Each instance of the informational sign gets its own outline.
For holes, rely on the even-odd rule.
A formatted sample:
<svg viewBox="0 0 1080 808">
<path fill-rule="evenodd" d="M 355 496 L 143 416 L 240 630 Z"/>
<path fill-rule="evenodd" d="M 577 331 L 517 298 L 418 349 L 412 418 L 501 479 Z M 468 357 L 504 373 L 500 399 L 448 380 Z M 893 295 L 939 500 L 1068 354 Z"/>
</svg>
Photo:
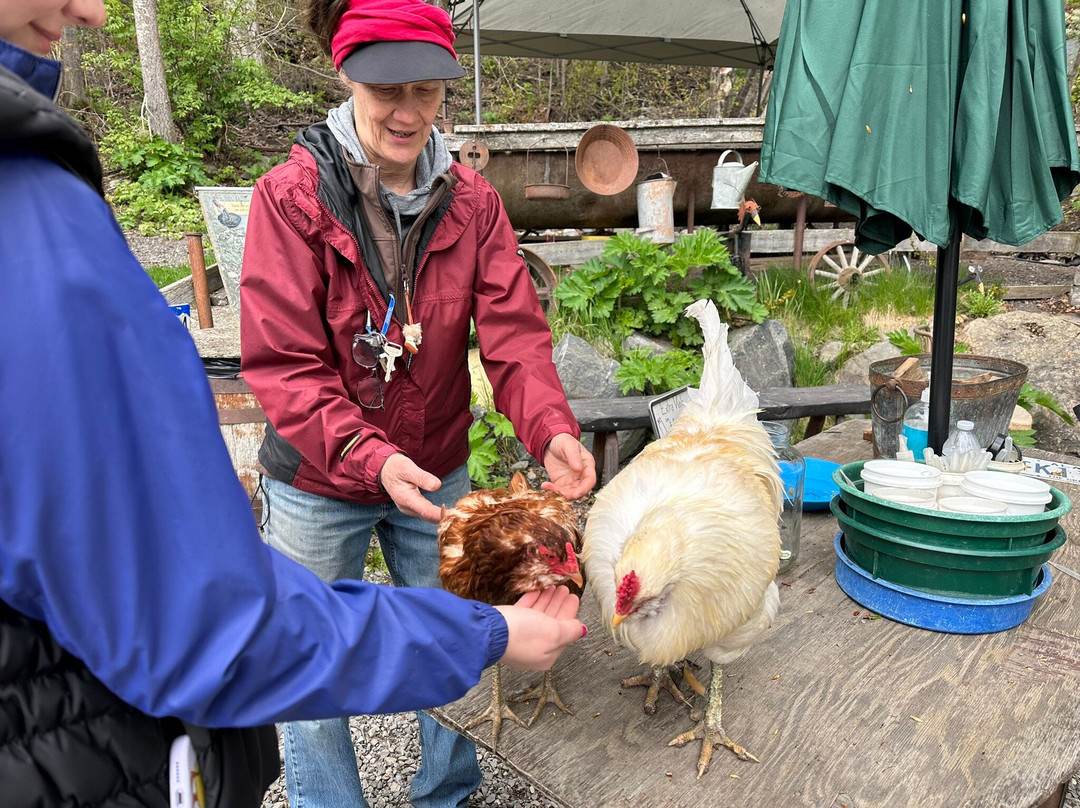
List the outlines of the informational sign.
<svg viewBox="0 0 1080 808">
<path fill-rule="evenodd" d="M 690 386 L 685 386 L 668 392 L 657 397 L 650 401 L 649 405 L 651 422 L 655 437 L 659 439 L 666 435 L 688 401 Z"/>
<path fill-rule="evenodd" d="M 1025 457 L 1023 461 L 1026 469 L 1020 474 L 1054 482 L 1063 482 L 1080 485 L 1080 466 L 1072 464 Z"/>
<path fill-rule="evenodd" d="M 196 187 L 212 247 L 230 305 L 239 316 L 239 284 L 248 217 L 252 192 L 251 187 Z"/>
</svg>

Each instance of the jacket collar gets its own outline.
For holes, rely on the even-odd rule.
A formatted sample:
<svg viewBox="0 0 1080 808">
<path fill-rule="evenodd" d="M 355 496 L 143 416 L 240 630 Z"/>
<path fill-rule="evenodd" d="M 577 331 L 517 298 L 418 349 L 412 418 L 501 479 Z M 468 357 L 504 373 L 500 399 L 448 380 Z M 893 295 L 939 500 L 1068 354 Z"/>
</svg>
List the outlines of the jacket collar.
<svg viewBox="0 0 1080 808">
<path fill-rule="evenodd" d="M 103 197 L 102 171 L 95 148 L 82 127 L 51 100 L 59 84 L 60 62 L 34 55 L 0 39 L 0 154 L 35 153 L 52 160 L 83 179 Z"/>
<path fill-rule="evenodd" d="M 36 91 L 47 98 L 55 100 L 59 92 L 62 69 L 61 62 L 33 54 L 6 41 L 0 39 L 0 64 L 20 77 Z"/>
</svg>

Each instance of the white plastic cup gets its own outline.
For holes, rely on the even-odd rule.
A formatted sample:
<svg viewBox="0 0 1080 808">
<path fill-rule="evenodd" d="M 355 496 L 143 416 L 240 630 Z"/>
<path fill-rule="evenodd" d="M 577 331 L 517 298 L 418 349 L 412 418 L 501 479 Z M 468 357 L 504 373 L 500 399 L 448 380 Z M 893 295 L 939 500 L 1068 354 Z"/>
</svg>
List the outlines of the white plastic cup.
<svg viewBox="0 0 1080 808">
<path fill-rule="evenodd" d="M 877 487 L 871 495 L 890 502 L 933 510 L 937 510 L 936 497 L 936 492 L 932 489 L 902 488 L 891 487 Z"/>
<path fill-rule="evenodd" d="M 1007 515 L 1007 504 L 974 496 L 949 496 L 938 499 L 938 510 L 945 512 L 991 516 L 1002 516 Z"/>
<path fill-rule="evenodd" d="M 961 496 L 964 494 L 961 485 L 964 476 L 962 472 L 942 472 L 941 477 L 941 484 L 937 491 L 937 500 L 947 497 Z"/>
<path fill-rule="evenodd" d="M 1006 515 L 1021 515 L 1042 513 L 1052 498 L 1050 486 L 1041 481 L 1011 473 L 983 470 L 976 470 L 965 473 L 961 486 L 964 494 L 1005 503 L 1007 506 Z"/>
<path fill-rule="evenodd" d="M 934 491 L 941 485 L 941 470 L 934 467 L 912 462 L 887 459 L 876 459 L 865 462 L 862 471 L 862 478 L 864 482 L 864 493 L 874 494 L 876 489 L 886 487 L 912 489 L 928 489 Z"/>
</svg>

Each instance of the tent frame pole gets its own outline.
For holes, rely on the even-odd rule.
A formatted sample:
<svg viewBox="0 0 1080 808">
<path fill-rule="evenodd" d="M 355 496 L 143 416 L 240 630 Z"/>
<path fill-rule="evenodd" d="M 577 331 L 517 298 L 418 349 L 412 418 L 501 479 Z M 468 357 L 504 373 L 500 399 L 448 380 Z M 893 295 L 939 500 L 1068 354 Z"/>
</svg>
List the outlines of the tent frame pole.
<svg viewBox="0 0 1080 808">
<path fill-rule="evenodd" d="M 474 78 L 475 115 L 477 128 L 481 127 L 481 73 L 480 50 L 479 0 L 473 0 L 473 18 L 472 22 L 473 34 Z"/>
<path fill-rule="evenodd" d="M 928 444 L 938 456 L 948 435 L 950 415 L 957 294 L 957 281 L 962 240 L 958 223 L 954 227 L 948 244 L 938 248 L 935 287 L 930 376 L 931 380 L 928 422 Z"/>
</svg>

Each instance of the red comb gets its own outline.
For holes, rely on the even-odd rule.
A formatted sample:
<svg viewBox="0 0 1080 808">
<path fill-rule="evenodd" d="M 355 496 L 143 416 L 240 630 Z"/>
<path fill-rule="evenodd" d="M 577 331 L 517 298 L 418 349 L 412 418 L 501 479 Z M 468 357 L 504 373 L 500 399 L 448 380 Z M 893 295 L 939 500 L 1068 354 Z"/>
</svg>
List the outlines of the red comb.
<svg viewBox="0 0 1080 808">
<path fill-rule="evenodd" d="M 640 590 L 640 582 L 635 571 L 632 570 L 624 577 L 618 587 L 615 610 L 616 614 L 624 615 L 629 614 L 634 601 Z"/>
</svg>

